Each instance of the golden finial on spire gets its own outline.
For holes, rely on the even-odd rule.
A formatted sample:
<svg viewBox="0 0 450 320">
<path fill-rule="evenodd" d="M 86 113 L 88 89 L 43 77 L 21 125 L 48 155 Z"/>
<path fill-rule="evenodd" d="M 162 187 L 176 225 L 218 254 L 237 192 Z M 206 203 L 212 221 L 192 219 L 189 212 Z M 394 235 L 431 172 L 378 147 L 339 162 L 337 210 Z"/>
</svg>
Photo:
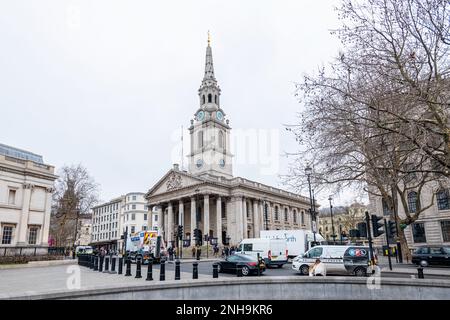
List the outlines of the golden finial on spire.
<svg viewBox="0 0 450 320">
<path fill-rule="evenodd" d="M 211 41 L 210 37 L 210 33 L 208 29 L 208 46 L 210 46 L 210 41 Z"/>
</svg>

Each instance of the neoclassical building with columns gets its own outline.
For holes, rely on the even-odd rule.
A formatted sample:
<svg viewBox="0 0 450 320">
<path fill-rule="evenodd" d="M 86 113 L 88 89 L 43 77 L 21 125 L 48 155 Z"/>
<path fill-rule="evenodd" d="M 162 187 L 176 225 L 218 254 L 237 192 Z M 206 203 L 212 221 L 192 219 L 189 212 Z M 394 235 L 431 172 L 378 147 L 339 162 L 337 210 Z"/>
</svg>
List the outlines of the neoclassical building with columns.
<svg viewBox="0 0 450 320">
<path fill-rule="evenodd" d="M 198 92 L 200 103 L 189 126 L 190 140 L 189 168 L 182 171 L 176 163 L 146 194 L 149 211 L 154 217 L 148 220 L 150 229 L 157 220 L 158 227 L 166 243 L 174 245 L 175 235 L 178 225 L 183 225 L 183 239 L 189 239 L 194 245 L 193 237 L 195 228 L 201 230 L 202 238 L 206 235 L 217 239 L 219 245 L 237 245 L 243 238 L 259 237 L 260 230 L 283 229 L 311 229 L 312 223 L 309 211 L 309 198 L 240 177 L 233 177 L 232 168 L 232 155 L 230 151 L 230 125 L 224 110 L 220 107 L 220 97 L 221 91 L 214 74 L 212 51 L 208 38 L 204 78 Z"/>
</svg>

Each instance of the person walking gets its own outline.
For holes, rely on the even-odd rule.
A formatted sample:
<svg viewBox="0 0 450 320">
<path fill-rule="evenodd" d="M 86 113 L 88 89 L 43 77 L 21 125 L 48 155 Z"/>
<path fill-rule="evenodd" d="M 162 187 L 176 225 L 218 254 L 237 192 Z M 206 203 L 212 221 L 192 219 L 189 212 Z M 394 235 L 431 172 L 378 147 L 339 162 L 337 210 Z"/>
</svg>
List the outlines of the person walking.
<svg viewBox="0 0 450 320">
<path fill-rule="evenodd" d="M 225 252 L 225 257 L 228 257 L 229 255 L 229 248 L 227 245 L 224 250 Z"/>
</svg>

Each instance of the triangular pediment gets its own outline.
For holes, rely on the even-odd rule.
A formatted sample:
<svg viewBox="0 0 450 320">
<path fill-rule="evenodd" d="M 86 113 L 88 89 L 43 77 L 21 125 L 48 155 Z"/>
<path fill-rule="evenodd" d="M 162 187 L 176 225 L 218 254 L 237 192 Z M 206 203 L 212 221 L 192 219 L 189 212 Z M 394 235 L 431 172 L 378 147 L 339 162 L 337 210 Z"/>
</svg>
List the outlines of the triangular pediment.
<svg viewBox="0 0 450 320">
<path fill-rule="evenodd" d="M 198 178 L 191 175 L 185 172 L 181 171 L 177 171 L 172 169 L 165 175 L 149 190 L 147 194 L 147 198 L 153 196 L 161 194 L 172 191 L 178 189 L 187 187 L 191 185 L 195 185 L 204 182 L 204 179 Z"/>
</svg>

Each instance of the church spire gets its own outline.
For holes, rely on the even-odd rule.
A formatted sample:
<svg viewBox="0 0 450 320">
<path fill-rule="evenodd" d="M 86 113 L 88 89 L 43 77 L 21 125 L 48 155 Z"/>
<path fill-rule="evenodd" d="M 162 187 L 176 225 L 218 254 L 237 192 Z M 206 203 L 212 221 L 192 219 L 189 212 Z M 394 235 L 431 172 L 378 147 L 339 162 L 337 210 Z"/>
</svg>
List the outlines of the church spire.
<svg viewBox="0 0 450 320">
<path fill-rule="evenodd" d="M 208 109 L 210 111 L 214 111 L 219 109 L 220 88 L 217 83 L 214 73 L 213 60 L 212 56 L 211 41 L 211 36 L 208 30 L 208 38 L 206 51 L 205 68 L 204 77 L 200 86 L 199 91 L 200 104 L 200 108 L 204 109 Z"/>
<path fill-rule="evenodd" d="M 211 40 L 209 30 L 208 33 L 208 45 L 206 51 L 205 70 L 205 72 L 203 82 L 210 80 L 216 81 L 214 74 L 213 60 L 212 55 L 212 50 L 210 44 Z"/>
</svg>

